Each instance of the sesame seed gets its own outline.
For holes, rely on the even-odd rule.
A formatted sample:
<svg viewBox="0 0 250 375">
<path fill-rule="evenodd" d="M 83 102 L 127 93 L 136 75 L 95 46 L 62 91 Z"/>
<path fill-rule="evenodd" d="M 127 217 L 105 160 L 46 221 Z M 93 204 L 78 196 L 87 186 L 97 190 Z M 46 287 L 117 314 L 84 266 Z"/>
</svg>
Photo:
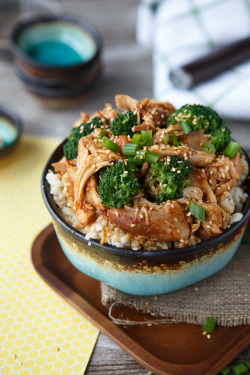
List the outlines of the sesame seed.
<svg viewBox="0 0 250 375">
<path fill-rule="evenodd" d="M 135 227 L 135 224 L 132 224 L 129 226 L 134 227 Z"/>
<path fill-rule="evenodd" d="M 207 338 L 210 339 L 211 337 L 211 335 L 209 334 L 207 334 Z"/>
<path fill-rule="evenodd" d="M 174 217 L 174 221 L 177 222 L 178 222 L 178 218 L 176 217 Z"/>
<path fill-rule="evenodd" d="M 207 335 L 207 333 L 208 332 L 204 331 L 203 330 L 202 335 Z"/>
</svg>

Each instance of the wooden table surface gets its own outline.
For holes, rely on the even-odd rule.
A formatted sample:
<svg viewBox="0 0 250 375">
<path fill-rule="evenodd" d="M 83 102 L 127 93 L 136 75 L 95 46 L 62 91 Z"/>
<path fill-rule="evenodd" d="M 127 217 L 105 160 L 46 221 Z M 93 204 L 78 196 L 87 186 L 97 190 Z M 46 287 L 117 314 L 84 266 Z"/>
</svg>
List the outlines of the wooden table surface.
<svg viewBox="0 0 250 375">
<path fill-rule="evenodd" d="M 104 44 L 103 58 L 104 64 L 104 74 L 98 86 L 91 92 L 87 94 L 78 102 L 69 107 L 58 108 L 52 103 L 45 105 L 24 90 L 15 74 L 12 64 L 0 57 L 0 102 L 10 105 L 19 112 L 24 122 L 24 129 L 26 133 L 65 138 L 74 121 L 81 111 L 92 113 L 97 109 L 101 109 L 106 102 L 114 103 L 114 96 L 118 93 L 128 94 L 136 98 L 152 97 L 152 65 L 150 52 L 136 44 L 135 37 L 136 12 L 139 0 L 69 0 L 62 0 L 61 4 L 64 10 L 73 14 L 84 16 L 98 27 L 102 35 Z M 149 374 L 146 370 L 103 334 L 101 333 L 86 371 L 87 375 L 108 375 Z M 232 132 L 232 136 L 240 142 L 246 150 L 250 153 L 250 122 L 226 121 Z M 250 347 L 234 359 L 235 364 L 250 357 Z"/>
</svg>

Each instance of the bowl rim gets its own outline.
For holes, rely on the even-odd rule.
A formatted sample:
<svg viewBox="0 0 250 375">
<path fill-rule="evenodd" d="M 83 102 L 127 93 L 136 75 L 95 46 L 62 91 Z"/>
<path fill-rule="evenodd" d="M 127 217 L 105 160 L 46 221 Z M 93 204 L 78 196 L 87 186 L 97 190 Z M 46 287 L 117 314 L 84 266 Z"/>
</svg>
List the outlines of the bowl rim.
<svg viewBox="0 0 250 375">
<path fill-rule="evenodd" d="M 5 118 L 10 121 L 17 130 L 17 134 L 14 140 L 14 141 L 0 149 L 0 157 L 11 151 L 16 145 L 18 142 L 23 131 L 23 122 L 20 116 L 16 113 L 14 109 L 13 109 L 7 105 L 0 103 L 0 117 L 1 117 Z"/>
<path fill-rule="evenodd" d="M 84 234 L 71 226 L 57 211 L 50 203 L 50 200 L 55 207 L 56 204 L 49 190 L 49 185 L 46 179 L 46 175 L 51 167 L 51 163 L 55 161 L 55 156 L 62 151 L 63 146 L 67 141 L 67 137 L 58 145 L 49 158 L 43 171 L 41 181 L 41 190 L 44 202 L 48 210 L 57 223 L 65 229 L 69 233 L 74 236 L 79 240 L 84 242 L 87 244 L 90 242 L 99 248 L 108 252 L 119 255 L 137 258 L 149 258 L 153 257 L 154 259 L 176 256 L 180 257 L 185 256 L 191 256 L 195 254 L 199 255 L 199 252 L 203 252 L 205 248 L 209 247 L 210 249 L 214 247 L 219 243 L 223 243 L 225 239 L 238 230 L 247 219 L 250 214 L 250 193 L 248 196 L 245 206 L 242 211 L 243 216 L 241 220 L 233 224 L 222 233 L 200 243 L 182 248 L 176 248 L 156 250 L 134 250 L 130 248 L 114 247 L 116 246 L 105 244 L 101 245 L 99 241 L 94 239 L 86 239 Z M 241 149 L 247 161 L 249 168 L 250 166 L 250 159 L 247 153 L 242 149 Z M 249 174 L 245 181 L 249 181 L 250 186 Z"/>
<path fill-rule="evenodd" d="M 61 73 L 69 71 L 73 69 L 76 70 L 85 68 L 92 64 L 95 59 L 99 59 L 101 53 L 102 47 L 102 39 L 100 33 L 96 27 L 90 22 L 84 18 L 66 13 L 59 13 L 55 15 L 40 15 L 28 17 L 20 20 L 16 22 L 11 32 L 10 39 L 10 45 L 13 55 L 23 61 L 28 65 L 35 69 L 39 69 L 45 71 L 51 72 L 52 71 L 57 71 L 57 73 Z M 96 50 L 93 56 L 87 61 L 72 65 L 66 66 L 57 66 L 46 64 L 40 63 L 33 59 L 27 54 L 20 49 L 17 43 L 19 37 L 23 31 L 37 24 L 46 23 L 52 22 L 67 22 L 78 26 L 89 33 L 93 38 L 96 45 Z"/>
</svg>

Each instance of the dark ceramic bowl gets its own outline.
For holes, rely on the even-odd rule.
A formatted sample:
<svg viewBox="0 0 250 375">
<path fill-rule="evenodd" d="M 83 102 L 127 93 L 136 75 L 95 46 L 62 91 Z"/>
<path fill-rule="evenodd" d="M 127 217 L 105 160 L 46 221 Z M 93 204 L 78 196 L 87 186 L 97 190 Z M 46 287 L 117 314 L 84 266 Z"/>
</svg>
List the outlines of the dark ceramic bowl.
<svg viewBox="0 0 250 375">
<path fill-rule="evenodd" d="M 57 16 L 51 15 L 34 17 L 18 22 L 13 31 L 11 37 L 11 46 L 17 74 L 20 79 L 28 90 L 41 95 L 52 97 L 66 97 L 65 91 L 69 91 L 68 97 L 72 94 L 72 89 L 75 94 L 79 92 L 84 92 L 95 84 L 100 76 L 101 66 L 101 55 L 102 43 L 99 33 L 95 27 L 84 19 L 68 15 L 62 14 Z M 64 89 L 63 96 L 58 88 Z M 74 86 L 78 86 L 76 91 Z"/>
<path fill-rule="evenodd" d="M 1 142 L 0 149 L 0 157 L 10 152 L 14 149 L 18 142 L 23 128 L 22 122 L 20 118 L 13 110 L 8 107 L 4 105 L 0 105 L 0 138 Z"/>
<path fill-rule="evenodd" d="M 65 254 L 73 265 L 82 272 L 96 279 L 106 283 L 128 294 L 141 295 L 153 295 L 171 292 L 197 282 L 212 275 L 224 267 L 231 259 L 239 246 L 247 224 L 250 211 L 250 180 L 246 179 L 246 190 L 248 197 L 243 210 L 243 218 L 221 234 L 199 244 L 180 249 L 150 251 L 123 249 L 107 245 L 100 245 L 99 241 L 93 240 L 86 240 L 84 235 L 72 227 L 61 217 L 51 194 L 49 185 L 46 179 L 46 175 L 51 167 L 51 163 L 58 161 L 63 155 L 63 147 L 64 141 L 54 152 L 45 167 L 42 178 L 42 193 L 44 201 L 50 213 L 58 239 Z M 249 157 L 245 155 L 249 165 Z"/>
</svg>

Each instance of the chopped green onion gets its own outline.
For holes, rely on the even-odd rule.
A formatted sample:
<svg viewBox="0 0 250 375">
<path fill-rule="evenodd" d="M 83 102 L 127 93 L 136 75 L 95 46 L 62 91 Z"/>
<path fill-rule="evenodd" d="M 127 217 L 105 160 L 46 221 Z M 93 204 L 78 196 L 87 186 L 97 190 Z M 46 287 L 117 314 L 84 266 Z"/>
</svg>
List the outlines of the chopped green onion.
<svg viewBox="0 0 250 375">
<path fill-rule="evenodd" d="M 227 367 L 225 368 L 220 372 L 216 375 L 229 375 L 230 373 L 230 367 Z"/>
<path fill-rule="evenodd" d="M 133 144 L 137 144 L 139 148 L 143 147 L 144 146 L 146 142 L 146 138 L 143 136 L 142 135 L 142 134 L 137 133 L 135 134 L 134 134 L 131 140 L 132 145 Z"/>
<path fill-rule="evenodd" d="M 119 149 L 118 145 L 105 136 L 102 139 L 102 146 L 107 149 L 114 151 L 114 152 L 118 152 L 119 150 Z"/>
<path fill-rule="evenodd" d="M 236 375 L 240 375 L 244 374 L 248 372 L 248 370 L 247 366 L 244 365 L 244 363 L 240 363 L 234 366 L 233 367 L 233 374 Z"/>
<path fill-rule="evenodd" d="M 241 148 L 241 145 L 236 142 L 232 142 L 232 140 L 226 147 L 223 152 L 224 155 L 232 159 Z"/>
<path fill-rule="evenodd" d="M 142 157 L 142 160 L 139 156 L 139 155 L 134 156 L 136 157 L 128 157 L 128 160 L 135 165 L 139 165 L 143 164 L 144 160 Z"/>
<path fill-rule="evenodd" d="M 214 144 L 206 142 L 204 143 L 203 143 L 201 147 L 202 147 L 202 150 L 210 154 L 216 153 L 215 152 L 216 150 Z"/>
<path fill-rule="evenodd" d="M 143 130 L 142 129 L 141 134 L 145 139 L 146 140 L 144 145 L 148 146 L 149 147 L 153 145 L 153 141 L 152 130 L 149 130 L 145 131 Z"/>
<path fill-rule="evenodd" d="M 122 154 L 126 156 L 135 156 L 136 154 L 137 149 L 138 151 L 138 145 L 136 144 L 129 143 L 125 143 L 122 148 Z"/>
<path fill-rule="evenodd" d="M 203 331 L 204 331 L 210 334 L 211 333 L 212 333 L 214 329 L 216 324 L 216 320 L 212 317 L 207 317 L 205 323 L 203 327 Z M 205 209 L 204 212 L 205 214 Z M 198 207 L 200 207 L 199 205 Z"/>
<path fill-rule="evenodd" d="M 250 360 L 245 360 L 244 363 L 245 366 L 248 367 L 249 371 L 250 369 Z"/>
<path fill-rule="evenodd" d="M 164 138 L 164 143 L 168 142 L 169 140 L 170 137 L 173 145 L 173 146 L 177 147 L 183 143 L 179 142 L 178 141 L 176 135 L 171 133 L 171 134 L 166 135 Z"/>
<path fill-rule="evenodd" d="M 106 129 L 102 129 L 101 131 L 96 138 L 100 139 L 104 137 L 107 132 L 107 130 Z"/>
<path fill-rule="evenodd" d="M 159 154 L 148 151 L 146 151 L 145 154 L 144 160 L 150 163 L 155 164 L 158 160 L 160 157 L 160 155 Z"/>
<path fill-rule="evenodd" d="M 193 216 L 199 220 L 203 222 L 205 221 L 205 209 L 202 207 L 198 205 L 191 201 L 189 203 L 189 211 L 191 214 Z"/>
<path fill-rule="evenodd" d="M 187 134 L 191 132 L 192 130 L 189 124 L 188 124 L 183 121 L 183 122 L 180 123 L 180 125 L 185 135 L 186 134 Z"/>
</svg>

